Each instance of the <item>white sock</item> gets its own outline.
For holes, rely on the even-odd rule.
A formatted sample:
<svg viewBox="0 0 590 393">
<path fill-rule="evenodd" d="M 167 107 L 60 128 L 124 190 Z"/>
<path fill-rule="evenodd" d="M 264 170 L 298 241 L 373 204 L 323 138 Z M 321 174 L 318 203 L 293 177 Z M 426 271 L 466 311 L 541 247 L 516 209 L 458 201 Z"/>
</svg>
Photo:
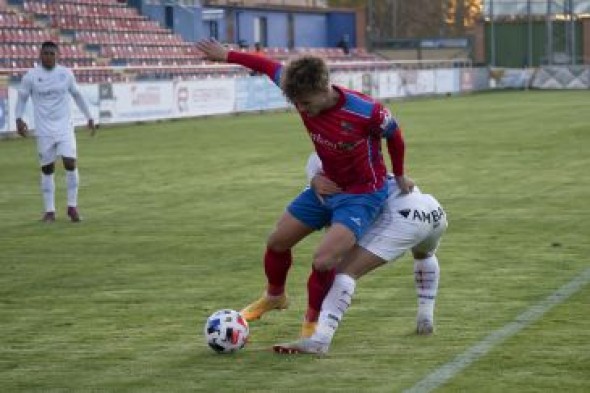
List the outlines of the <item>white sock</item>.
<svg viewBox="0 0 590 393">
<path fill-rule="evenodd" d="M 434 309 L 440 275 L 440 270 L 437 257 L 433 255 L 425 259 L 414 260 L 415 285 L 418 298 L 418 318 L 426 318 L 433 320 Z"/>
<path fill-rule="evenodd" d="M 355 280 L 347 274 L 337 274 L 331 288 L 323 301 L 315 333 L 312 335 L 311 339 L 325 344 L 330 344 L 342 318 L 349 307 L 353 296 L 356 284 Z"/>
<path fill-rule="evenodd" d="M 79 180 L 78 170 L 77 168 L 71 171 L 67 170 L 66 171 L 67 197 L 67 203 L 68 207 L 77 207 L 77 201 Z"/>
<path fill-rule="evenodd" d="M 45 211 L 46 212 L 55 212 L 55 193 L 54 174 L 48 175 L 41 173 L 41 178 L 40 185 L 42 193 Z"/>
</svg>

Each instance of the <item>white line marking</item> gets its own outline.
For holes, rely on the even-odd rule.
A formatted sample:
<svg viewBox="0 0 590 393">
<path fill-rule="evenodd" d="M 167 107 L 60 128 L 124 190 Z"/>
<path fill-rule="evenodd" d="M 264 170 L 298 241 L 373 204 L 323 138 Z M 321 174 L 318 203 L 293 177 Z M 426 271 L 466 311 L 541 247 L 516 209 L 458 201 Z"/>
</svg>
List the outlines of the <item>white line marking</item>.
<svg viewBox="0 0 590 393">
<path fill-rule="evenodd" d="M 590 268 L 588 268 L 575 278 L 557 290 L 542 301 L 531 307 L 521 314 L 516 317 L 514 321 L 495 331 L 490 334 L 477 344 L 471 347 L 451 361 L 440 367 L 425 377 L 411 388 L 405 391 L 405 393 L 428 393 L 446 383 L 461 371 L 488 353 L 494 347 L 517 333 L 521 330 L 539 319 L 548 311 L 555 306 L 561 303 L 577 292 L 590 282 Z"/>
</svg>

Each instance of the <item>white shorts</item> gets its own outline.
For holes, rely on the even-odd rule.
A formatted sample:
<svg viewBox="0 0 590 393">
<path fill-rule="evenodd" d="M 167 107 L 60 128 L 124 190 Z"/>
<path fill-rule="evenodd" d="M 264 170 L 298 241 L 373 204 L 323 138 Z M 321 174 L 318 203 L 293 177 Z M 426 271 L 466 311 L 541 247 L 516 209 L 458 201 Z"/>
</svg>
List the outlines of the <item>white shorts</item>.
<svg viewBox="0 0 590 393">
<path fill-rule="evenodd" d="M 369 230 L 361 239 L 358 244 L 365 249 L 386 261 L 392 261 L 398 259 L 408 250 L 416 251 L 427 254 L 432 254 L 436 252 L 442 235 L 445 231 L 448 225 L 446 214 L 437 200 L 429 194 L 422 194 L 416 190 L 410 194 L 398 196 L 392 195 L 387 201 L 383 211 L 378 217 Z"/>
<path fill-rule="evenodd" d="M 41 167 L 55 162 L 58 156 L 77 159 L 76 142 L 75 135 L 73 132 L 55 136 L 37 136 L 37 147 L 39 160 Z"/>
</svg>

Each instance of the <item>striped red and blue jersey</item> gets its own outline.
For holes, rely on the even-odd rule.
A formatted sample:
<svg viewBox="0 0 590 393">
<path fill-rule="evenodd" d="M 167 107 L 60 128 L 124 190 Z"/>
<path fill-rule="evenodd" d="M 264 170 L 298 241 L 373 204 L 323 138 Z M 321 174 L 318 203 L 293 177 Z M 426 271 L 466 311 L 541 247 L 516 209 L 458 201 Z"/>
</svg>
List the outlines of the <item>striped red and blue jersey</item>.
<svg viewBox="0 0 590 393">
<path fill-rule="evenodd" d="M 358 194 L 374 192 L 385 185 L 387 170 L 382 154 L 381 145 L 382 138 L 386 139 L 391 160 L 393 173 L 397 176 L 403 175 L 403 167 L 405 147 L 399 126 L 389 110 L 376 100 L 364 94 L 338 86 L 333 86 L 340 96 L 337 104 L 315 116 L 309 116 L 304 112 L 298 111 L 322 162 L 324 174 L 333 181 L 346 193 Z M 267 58 L 240 52 L 230 51 L 228 57 L 229 62 L 238 64 L 267 75 L 280 87 L 282 64 Z"/>
</svg>

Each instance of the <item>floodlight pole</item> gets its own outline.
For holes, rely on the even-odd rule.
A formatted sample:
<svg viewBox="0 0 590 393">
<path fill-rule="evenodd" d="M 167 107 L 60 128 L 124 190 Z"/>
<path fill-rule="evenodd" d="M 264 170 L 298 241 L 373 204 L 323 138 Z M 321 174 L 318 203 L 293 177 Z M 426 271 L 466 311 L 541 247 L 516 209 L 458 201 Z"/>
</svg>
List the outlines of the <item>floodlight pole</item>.
<svg viewBox="0 0 590 393">
<path fill-rule="evenodd" d="M 547 42 L 546 53 L 547 61 L 548 65 L 553 65 L 553 37 L 552 14 L 552 0 L 547 0 L 546 23 L 546 28 Z"/>
<path fill-rule="evenodd" d="M 489 0 L 490 2 L 490 6 L 489 10 L 490 14 L 490 35 L 491 40 L 490 44 L 491 54 L 491 66 L 495 66 L 496 62 L 495 38 L 494 14 L 494 0 Z"/>
<path fill-rule="evenodd" d="M 531 5 L 532 0 L 527 0 L 526 4 L 528 23 L 528 35 L 527 39 L 528 43 L 527 54 L 527 66 L 532 68 L 533 64 L 533 22 L 532 7 L 532 3 Z"/>
<path fill-rule="evenodd" d="M 570 43 L 571 47 L 570 51 L 571 63 L 572 65 L 576 65 L 576 27 L 575 20 L 574 7 L 573 0 L 569 0 L 568 3 L 569 12 L 570 38 Z"/>
</svg>

